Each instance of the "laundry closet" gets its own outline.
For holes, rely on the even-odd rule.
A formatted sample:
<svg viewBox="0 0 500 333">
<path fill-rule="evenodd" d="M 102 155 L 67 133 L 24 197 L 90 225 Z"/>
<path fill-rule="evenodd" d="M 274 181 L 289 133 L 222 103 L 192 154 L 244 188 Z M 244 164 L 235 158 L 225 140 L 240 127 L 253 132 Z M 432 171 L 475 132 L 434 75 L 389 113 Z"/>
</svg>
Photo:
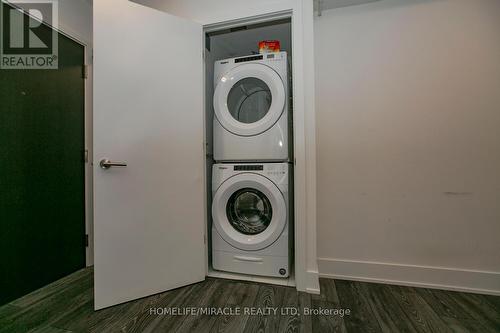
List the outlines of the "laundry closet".
<svg viewBox="0 0 500 333">
<path fill-rule="evenodd" d="M 93 203 L 93 238 L 95 308 L 99 309 L 205 280 L 207 276 L 256 281 L 294 286 L 299 291 L 319 293 L 315 236 L 314 92 L 312 52 L 312 3 L 295 0 L 286 0 L 274 3 L 220 2 L 153 2 L 164 8 L 151 8 L 152 1 L 107 0 L 94 2 L 93 113 Z M 259 41 L 280 41 L 279 53 L 276 44 L 261 54 Z M 185 16 L 196 12 L 205 17 L 195 19 Z"/>
<path fill-rule="evenodd" d="M 205 177 L 206 181 L 207 261 L 208 276 L 255 281 L 285 285 L 295 285 L 293 270 L 293 111 L 291 18 L 278 19 L 205 31 L 204 48 L 205 70 L 205 120 L 206 160 Z"/>
</svg>

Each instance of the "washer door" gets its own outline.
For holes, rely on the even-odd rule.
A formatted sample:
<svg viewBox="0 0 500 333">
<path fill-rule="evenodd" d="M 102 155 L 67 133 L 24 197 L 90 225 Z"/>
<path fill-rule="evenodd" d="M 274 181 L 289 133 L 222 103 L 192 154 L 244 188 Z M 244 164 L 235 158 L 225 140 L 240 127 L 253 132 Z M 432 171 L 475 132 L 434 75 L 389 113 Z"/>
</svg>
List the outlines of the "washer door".
<svg viewBox="0 0 500 333">
<path fill-rule="evenodd" d="M 242 136 L 254 136 L 266 131 L 276 123 L 281 116 L 285 107 L 286 97 L 284 85 L 279 75 L 272 69 L 266 65 L 253 63 L 238 66 L 225 73 L 220 79 L 216 87 L 214 95 L 214 104 L 215 116 L 224 128 L 234 134 Z"/>
<path fill-rule="evenodd" d="M 274 183 L 262 176 L 251 173 L 243 173 L 232 177 L 225 181 L 216 192 L 213 200 L 212 213 L 214 226 L 223 239 L 234 247 L 244 250 L 260 250 L 274 243 L 282 233 L 286 224 L 286 205 L 282 194 Z"/>
</svg>

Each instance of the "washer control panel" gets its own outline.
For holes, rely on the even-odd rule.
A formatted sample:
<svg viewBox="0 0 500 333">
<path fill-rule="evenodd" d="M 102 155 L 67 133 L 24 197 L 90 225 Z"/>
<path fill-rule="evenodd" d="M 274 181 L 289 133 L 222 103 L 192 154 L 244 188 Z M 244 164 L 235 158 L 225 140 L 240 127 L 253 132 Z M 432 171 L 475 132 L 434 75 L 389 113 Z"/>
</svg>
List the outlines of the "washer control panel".
<svg viewBox="0 0 500 333">
<path fill-rule="evenodd" d="M 270 179 L 281 186 L 286 186 L 291 171 L 290 164 L 285 162 L 277 163 L 262 163 L 249 162 L 245 163 L 230 163 L 214 164 L 213 168 L 212 179 L 213 187 L 216 188 L 225 180 L 235 175 L 242 173 L 253 173 L 262 175 Z"/>
</svg>

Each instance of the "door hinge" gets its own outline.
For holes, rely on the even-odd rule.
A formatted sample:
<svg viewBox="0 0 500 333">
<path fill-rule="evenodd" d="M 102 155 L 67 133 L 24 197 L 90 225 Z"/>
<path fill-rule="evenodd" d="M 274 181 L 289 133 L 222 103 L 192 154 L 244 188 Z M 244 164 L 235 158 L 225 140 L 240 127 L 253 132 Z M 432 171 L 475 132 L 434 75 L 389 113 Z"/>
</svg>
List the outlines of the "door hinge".
<svg viewBox="0 0 500 333">
<path fill-rule="evenodd" d="M 89 235 L 87 234 L 85 234 L 85 247 L 88 247 L 89 245 Z"/>
<path fill-rule="evenodd" d="M 204 244 L 208 243 L 207 242 L 207 238 L 205 233 L 203 236 L 204 240 Z"/>
<path fill-rule="evenodd" d="M 82 77 L 83 79 L 87 79 L 88 77 L 88 65 L 83 65 L 82 70 Z"/>
<path fill-rule="evenodd" d="M 85 149 L 84 154 L 84 162 L 87 163 L 89 162 L 89 153 L 88 149 Z"/>
</svg>

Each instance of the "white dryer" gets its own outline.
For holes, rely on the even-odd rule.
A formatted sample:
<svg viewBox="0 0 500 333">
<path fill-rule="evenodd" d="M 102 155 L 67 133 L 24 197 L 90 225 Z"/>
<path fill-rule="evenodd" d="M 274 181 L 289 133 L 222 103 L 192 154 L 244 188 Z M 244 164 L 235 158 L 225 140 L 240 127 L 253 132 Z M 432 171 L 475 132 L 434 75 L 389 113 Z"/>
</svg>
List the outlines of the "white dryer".
<svg viewBox="0 0 500 333">
<path fill-rule="evenodd" d="M 256 275 L 279 277 L 288 277 L 290 273 L 290 256 L 292 244 L 290 214 L 291 206 L 289 202 L 290 184 L 289 185 L 290 167 L 288 163 L 270 163 L 264 164 L 252 163 L 250 164 L 217 164 L 213 165 L 212 244 L 212 266 L 216 270 Z"/>
<path fill-rule="evenodd" d="M 289 144 L 291 116 L 288 110 L 289 100 L 287 52 L 278 52 L 221 60 L 216 62 L 214 70 L 214 84 L 215 90 L 213 99 L 214 115 L 214 161 L 286 161 L 290 159 L 291 148 Z"/>
</svg>

